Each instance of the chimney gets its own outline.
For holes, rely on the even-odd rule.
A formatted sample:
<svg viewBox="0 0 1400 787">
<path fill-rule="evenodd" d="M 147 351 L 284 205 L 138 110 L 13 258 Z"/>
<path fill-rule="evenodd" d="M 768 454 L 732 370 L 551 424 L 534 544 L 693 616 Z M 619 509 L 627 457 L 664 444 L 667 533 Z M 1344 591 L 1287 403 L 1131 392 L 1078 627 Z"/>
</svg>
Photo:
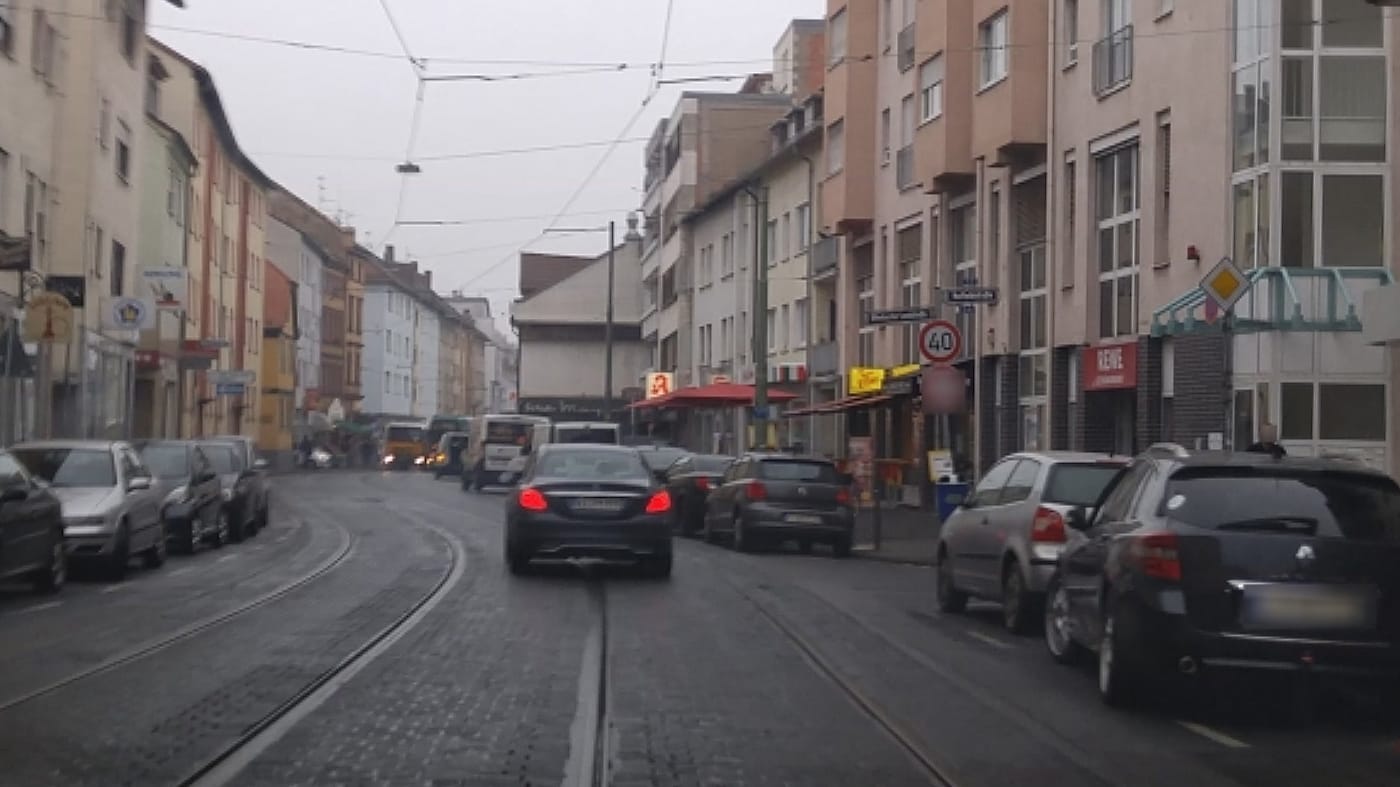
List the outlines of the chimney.
<svg viewBox="0 0 1400 787">
<path fill-rule="evenodd" d="M 432 288 L 432 271 L 424 271 L 424 276 L 426 289 L 431 290 Z"/>
<path fill-rule="evenodd" d="M 384 249 L 383 256 L 384 261 L 389 265 L 394 265 L 394 256 L 395 250 L 393 244 L 386 244 Z"/>
</svg>

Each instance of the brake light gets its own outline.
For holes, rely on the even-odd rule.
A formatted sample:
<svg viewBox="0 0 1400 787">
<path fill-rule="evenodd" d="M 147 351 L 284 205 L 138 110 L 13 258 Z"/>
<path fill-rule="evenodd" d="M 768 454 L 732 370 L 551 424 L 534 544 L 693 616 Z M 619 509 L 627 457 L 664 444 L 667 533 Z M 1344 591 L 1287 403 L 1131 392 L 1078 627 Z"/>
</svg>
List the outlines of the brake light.
<svg viewBox="0 0 1400 787">
<path fill-rule="evenodd" d="M 651 496 L 646 505 L 645 510 L 646 514 L 657 514 L 667 512 L 671 510 L 672 502 L 668 491 L 662 489 Z"/>
<path fill-rule="evenodd" d="M 1170 581 L 1180 581 L 1182 574 L 1176 535 L 1171 533 L 1156 533 L 1136 537 L 1129 548 L 1129 556 L 1143 573 L 1149 576 Z"/>
<path fill-rule="evenodd" d="M 701 476 L 695 479 L 696 486 L 699 491 L 708 491 L 711 486 L 710 480 L 706 477 Z"/>
<path fill-rule="evenodd" d="M 851 494 L 849 488 L 843 486 L 838 489 L 836 495 L 836 502 L 841 505 L 849 505 L 851 502 Z"/>
<path fill-rule="evenodd" d="M 532 488 L 525 488 L 520 491 L 518 499 L 518 503 L 521 508 L 528 511 L 534 511 L 539 512 L 547 510 L 548 506 L 544 495 L 536 489 Z"/>
<path fill-rule="evenodd" d="M 1060 513 L 1052 509 L 1043 506 L 1037 508 L 1033 520 L 1031 539 L 1033 543 L 1064 543 L 1067 539 L 1066 526 L 1063 518 Z"/>
<path fill-rule="evenodd" d="M 746 487 L 746 496 L 749 501 L 762 501 L 766 499 L 766 487 L 761 481 L 751 481 Z"/>
</svg>

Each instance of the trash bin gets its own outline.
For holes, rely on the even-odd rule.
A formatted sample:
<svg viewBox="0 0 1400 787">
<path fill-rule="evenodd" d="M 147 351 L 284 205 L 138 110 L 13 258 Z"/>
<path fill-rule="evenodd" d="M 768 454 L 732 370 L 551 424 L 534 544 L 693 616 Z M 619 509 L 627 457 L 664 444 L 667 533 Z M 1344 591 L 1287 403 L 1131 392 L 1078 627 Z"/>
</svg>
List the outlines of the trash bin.
<svg viewBox="0 0 1400 787">
<path fill-rule="evenodd" d="M 951 516 L 958 506 L 962 504 L 969 490 L 969 484 L 965 483 L 941 482 L 934 485 L 935 506 L 940 522 L 946 522 Z"/>
</svg>

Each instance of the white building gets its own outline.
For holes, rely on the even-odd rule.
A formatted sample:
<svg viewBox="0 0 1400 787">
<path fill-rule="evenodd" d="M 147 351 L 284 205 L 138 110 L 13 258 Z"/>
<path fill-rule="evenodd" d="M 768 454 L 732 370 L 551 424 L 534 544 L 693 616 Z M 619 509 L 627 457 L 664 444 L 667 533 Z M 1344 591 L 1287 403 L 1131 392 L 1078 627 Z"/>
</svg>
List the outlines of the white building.
<svg viewBox="0 0 1400 787">
<path fill-rule="evenodd" d="M 413 416 L 415 335 L 414 317 L 416 305 L 406 292 L 393 283 L 379 281 L 365 285 L 364 329 L 365 345 L 362 358 L 363 378 L 363 413 L 400 417 Z"/>
<path fill-rule="evenodd" d="M 313 241 L 289 225 L 269 216 L 265 235 L 266 259 L 296 284 L 296 303 L 298 334 L 296 342 L 296 408 L 304 419 L 308 391 L 315 392 L 320 388 L 321 328 L 324 255 Z"/>
<path fill-rule="evenodd" d="M 430 417 L 439 411 L 438 394 L 440 372 L 440 336 L 441 328 L 437 311 L 415 299 L 412 304 L 415 324 L 414 335 L 415 358 L 413 373 L 414 386 L 412 408 L 412 414 L 421 417 Z"/>
</svg>

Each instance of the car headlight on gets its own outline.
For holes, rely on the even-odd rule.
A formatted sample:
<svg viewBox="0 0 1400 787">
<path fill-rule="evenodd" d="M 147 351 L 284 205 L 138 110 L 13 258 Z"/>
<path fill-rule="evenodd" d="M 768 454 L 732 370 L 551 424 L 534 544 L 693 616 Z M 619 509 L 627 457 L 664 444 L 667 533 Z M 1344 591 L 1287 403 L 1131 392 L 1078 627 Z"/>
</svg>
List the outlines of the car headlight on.
<svg viewBox="0 0 1400 787">
<path fill-rule="evenodd" d="M 420 456 L 415 458 L 414 463 L 416 465 L 420 465 L 424 464 L 424 458 Z"/>
<path fill-rule="evenodd" d="M 382 460 L 382 464 L 387 465 L 393 463 L 394 459 L 393 455 L 385 455 Z"/>
</svg>

